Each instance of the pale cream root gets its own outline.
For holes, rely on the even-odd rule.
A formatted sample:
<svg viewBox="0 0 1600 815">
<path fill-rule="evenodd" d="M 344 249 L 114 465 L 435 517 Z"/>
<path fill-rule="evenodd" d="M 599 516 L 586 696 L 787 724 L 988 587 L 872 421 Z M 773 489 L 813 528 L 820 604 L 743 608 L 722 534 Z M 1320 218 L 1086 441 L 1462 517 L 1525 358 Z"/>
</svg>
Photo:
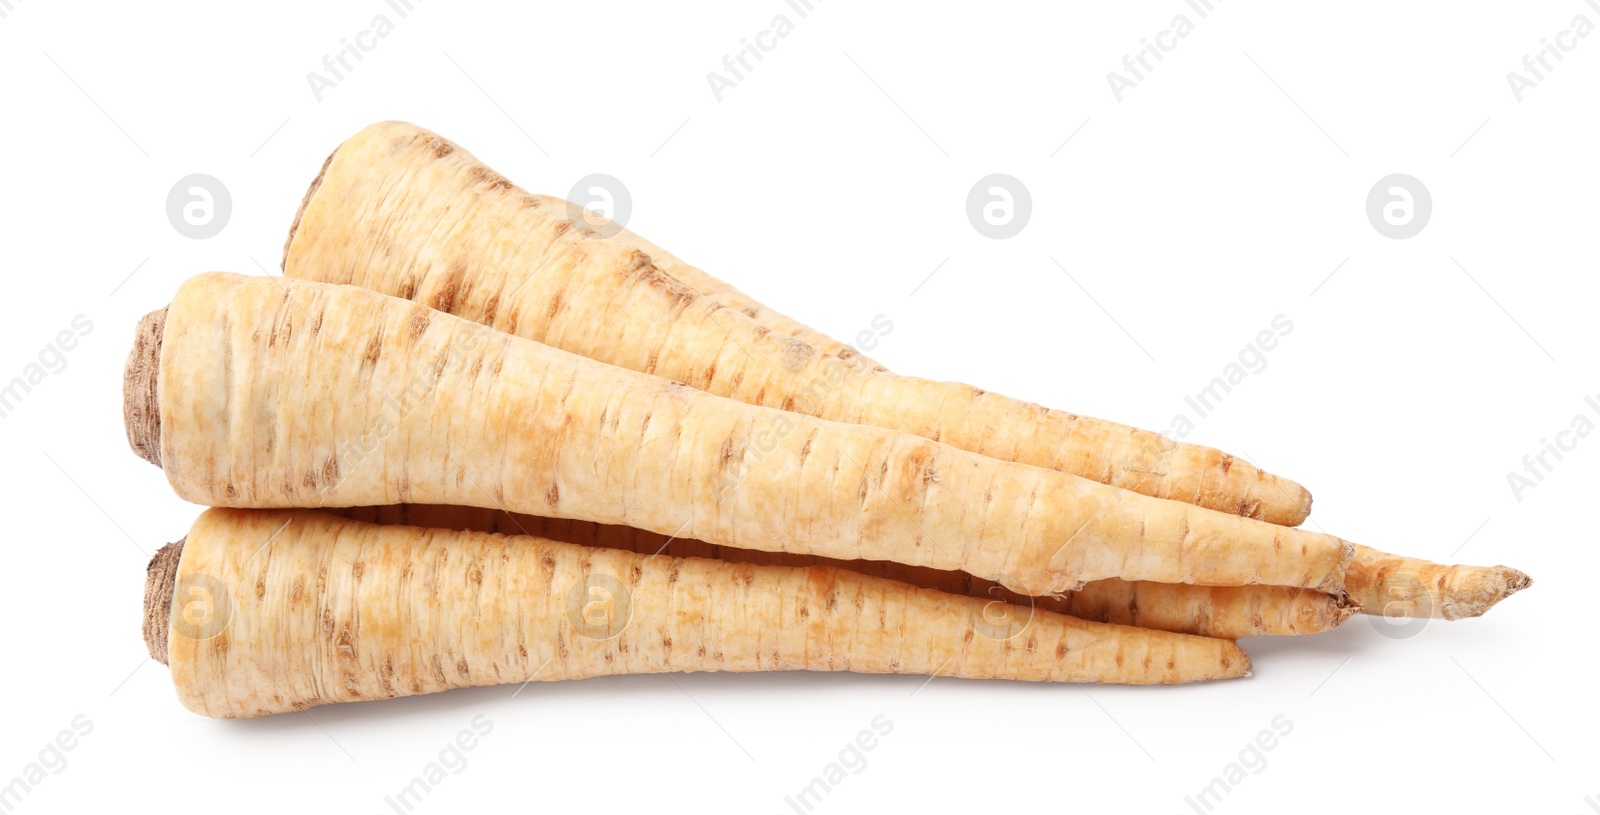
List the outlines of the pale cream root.
<svg viewBox="0 0 1600 815">
<path fill-rule="evenodd" d="M 359 285 L 416 301 L 604 362 L 657 375 L 719 395 L 832 420 L 894 428 L 989 456 L 1066 472 L 1149 495 L 1292 526 L 1308 516 L 1312 497 L 1302 486 L 1211 448 L 1174 442 L 1157 433 L 1041 407 L 964 385 L 899 376 L 861 361 L 846 362 L 747 316 L 753 302 L 720 288 L 721 296 L 743 300 L 745 311 L 728 308 L 672 276 L 637 237 L 604 239 L 572 220 L 573 209 L 522 191 L 451 142 L 413 125 L 391 122 L 369 127 L 339 147 L 308 194 L 289 240 L 284 266 L 288 276 Z M 695 277 L 682 262 L 669 267 Z"/>
<path fill-rule="evenodd" d="M 166 655 L 181 703 L 197 713 L 217 717 L 252 717 L 339 702 L 383 699 L 475 686 L 671 671 L 844 671 L 1026 680 L 1158 684 L 1244 676 L 1249 658 L 1231 641 L 1096 623 L 1044 611 L 1028 612 L 827 567 L 794 568 L 639 555 L 525 537 L 364 524 L 313 511 L 210 509 L 189 530 L 175 569 L 156 570 L 169 582 L 151 587 L 147 601 L 158 617 L 164 601 L 170 603 Z"/>
<path fill-rule="evenodd" d="M 1396 617 L 1431 617 L 1451 620 L 1480 616 L 1500 601 L 1532 584 L 1532 579 L 1520 571 L 1504 566 L 1487 567 L 1443 565 L 1420 559 L 1390 555 L 1365 547 L 1356 547 L 1356 556 L 1347 575 L 1351 599 L 1360 604 L 1366 613 Z"/>
<path fill-rule="evenodd" d="M 645 370 L 734 398 L 841 420 L 896 428 L 996 457 L 1067 471 L 1141 492 L 1295 526 L 1309 514 L 1310 494 L 1297 485 L 1208 447 L 1172 443 L 1156 435 L 1022 403 L 964 386 L 875 373 L 876 364 L 831 365 L 826 355 L 849 356 L 848 346 L 793 321 L 627 230 L 603 239 L 567 221 L 573 209 L 559 198 L 525 195 L 455 145 L 427 131 L 401 123 L 384 123 L 364 130 L 327 161 L 296 219 L 284 265 L 289 274 L 363 285 L 410 298 L 603 360 Z M 1353 570 L 1370 590 L 1351 593 L 1361 604 L 1399 614 L 1474 617 L 1527 584 L 1526 576 L 1505 567 L 1443 566 L 1359 546 Z M 658 272 L 675 277 L 700 296 L 688 307 L 664 285 L 638 285 Z M 634 324 L 612 336 L 588 331 L 588 325 L 620 325 L 618 302 L 626 302 L 627 316 L 655 323 L 653 332 Z M 518 238 L 467 242 L 469 234 L 514 223 Z M 607 298 L 600 317 L 582 301 L 620 288 L 628 299 Z M 454 231 L 440 240 L 431 227 L 448 211 Z M 766 334 L 768 328 L 822 351 L 820 356 Z M 1429 600 L 1415 600 L 1418 579 L 1433 585 Z M 365 264 L 379 241 L 389 261 Z M 296 242 L 306 210 L 312 213 L 307 236 Z M 393 178 L 407 178 L 416 189 L 393 187 Z M 365 220 L 344 217 L 353 208 L 367 214 Z M 752 319 L 724 313 L 717 301 Z M 547 304 L 550 314 L 527 318 Z M 399 234 L 407 223 L 426 227 Z M 751 373 L 757 363 L 773 370 Z"/>
<path fill-rule="evenodd" d="M 328 510 L 338 515 L 367 522 L 531 535 L 577 544 L 680 557 L 707 557 L 735 563 L 794 566 L 827 565 L 943 591 L 1066 614 L 1085 619 L 1229 639 L 1259 636 L 1311 635 L 1335 628 L 1357 610 L 1339 597 L 1312 589 L 1271 586 L 1202 586 L 1107 579 L 1090 582 L 1080 589 L 1056 596 L 1030 597 L 962 572 L 940 570 L 885 561 L 841 560 L 783 552 L 767 552 L 718 546 L 687 538 L 671 537 L 629 527 L 527 515 L 474 507 L 427 505 L 391 505 Z"/>
<path fill-rule="evenodd" d="M 1444 565 L 1390 554 L 1356 544 L 1356 555 L 1347 575 L 1350 603 L 1310 590 L 1258 587 L 1187 587 L 1183 585 L 1097 581 L 1061 599 L 1043 601 L 1069 604 L 1074 615 L 1104 621 L 1227 637 L 1314 633 L 1337 625 L 1357 609 L 1400 617 L 1435 617 L 1451 620 L 1479 616 L 1502 600 L 1533 583 L 1527 575 L 1505 566 Z M 853 349 L 770 308 L 625 229 L 606 239 L 645 252 L 661 269 L 707 297 L 746 314 L 763 325 L 799 339 L 828 354 L 848 359 Z M 1190 445 L 1182 450 L 1176 470 L 1220 466 L 1216 450 Z M 1267 519 L 1296 526 L 1304 518 L 1280 515 Z M 537 196 L 548 204 L 565 205 L 561 199 Z M 921 585 L 937 585 L 918 580 L 909 581 Z"/>
<path fill-rule="evenodd" d="M 214 506 L 287 507 L 422 503 L 465 504 L 629 526 L 744 548 L 877 560 L 966 571 L 1032 596 L 1060 592 L 1103 577 L 1210 585 L 1282 584 L 1339 593 L 1352 548 L 1337 538 L 1123 491 L 1068 474 L 1002 461 L 884 428 L 836 423 L 731 400 L 575 355 L 363 288 L 209 273 L 184 283 L 167 312 L 159 362 L 160 462 L 180 498 Z"/>
<path fill-rule="evenodd" d="M 741 312 L 762 325 L 814 347 L 820 352 L 875 370 L 887 370 L 883 365 L 869 358 L 859 350 L 810 327 L 767 306 L 729 284 L 682 260 L 630 230 L 611 224 L 601 231 L 609 242 L 644 252 L 661 269 L 684 284 L 697 294 L 728 308 Z M 543 195 L 535 195 L 546 205 L 554 209 L 574 206 L 565 200 Z"/>
</svg>

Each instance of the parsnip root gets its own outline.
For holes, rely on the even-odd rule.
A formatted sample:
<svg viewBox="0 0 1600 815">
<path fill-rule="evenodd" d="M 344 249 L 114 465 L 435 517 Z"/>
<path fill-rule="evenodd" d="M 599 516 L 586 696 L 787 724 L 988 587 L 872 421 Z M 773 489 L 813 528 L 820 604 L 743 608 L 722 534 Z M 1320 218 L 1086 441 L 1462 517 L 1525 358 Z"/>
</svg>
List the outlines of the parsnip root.
<svg viewBox="0 0 1600 815">
<path fill-rule="evenodd" d="M 164 317 L 155 405 L 143 409 L 159 413 L 159 461 L 178 496 L 200 504 L 257 507 L 352 506 L 397 503 L 465 504 L 629 526 L 744 548 L 899 562 L 969 572 L 1030 596 L 1058 593 L 1104 577 L 1208 585 L 1284 585 L 1340 594 L 1352 547 L 1338 538 L 1139 495 L 1066 474 L 995 459 L 871 425 L 841 424 L 713 396 L 675 383 L 596 362 L 408 302 L 354 287 L 209 273 L 184 283 Z"/>
<path fill-rule="evenodd" d="M 1528 575 L 1508 567 L 1447 566 L 1420 559 L 1391 555 L 1357 545 L 1355 560 L 1347 573 L 1347 587 L 1353 600 L 1368 614 L 1396 617 L 1429 617 L 1453 620 L 1480 616 L 1502 600 L 1531 585 L 1533 581 Z"/>
<path fill-rule="evenodd" d="M 287 276 L 373 288 L 604 362 L 664 377 L 718 395 L 831 420 L 893 428 L 984 455 L 1070 473 L 1149 495 L 1291 526 L 1308 516 L 1312 497 L 1303 487 L 1217 450 L 1172 441 L 1156 433 L 1046 408 L 964 385 L 899 376 L 865 363 L 843 361 L 698 293 L 675 278 L 644 250 L 650 245 L 635 236 L 607 241 L 571 219 L 572 209 L 522 191 L 451 142 L 413 125 L 392 122 L 371 126 L 338 147 L 308 193 L 289 236 L 283 268 Z"/>
<path fill-rule="evenodd" d="M 146 610 L 147 647 L 170 667 L 180 699 L 190 710 L 212 717 L 250 717 L 301 710 L 326 703 L 392 698 L 473 686 L 669 671 L 844 671 L 1026 680 L 1157 684 L 1248 675 L 1249 658 L 1231 641 L 1095 623 L 1044 611 L 1029 613 L 837 569 L 766 567 L 593 549 L 535 538 L 364 524 L 313 511 L 211 510 L 201 515 L 183 541 L 160 551 L 151 565 Z"/>
<path fill-rule="evenodd" d="M 828 356 L 852 357 L 851 347 L 785 316 L 624 228 L 604 238 L 569 220 L 572 206 L 555 197 L 525 194 L 458 146 L 415 125 L 389 121 L 365 129 L 330 156 L 305 197 L 286 244 L 283 266 L 289 276 L 359 285 L 406 298 L 591 357 L 667 377 L 731 398 L 842 420 L 894 428 L 1002 459 L 1061 470 L 1145 493 L 1293 526 L 1303 522 L 1311 507 L 1310 494 L 1299 486 L 1210 448 L 1172 443 L 1152 433 L 1042 408 L 964 386 L 893 375 L 868 359 L 841 365 Z M 1396 614 L 1459 618 L 1479 615 L 1532 581 L 1508 567 L 1447 566 L 1358 546 L 1351 579 L 1363 588 L 1351 594 L 1359 605 Z M 662 276 L 678 279 L 693 296 L 690 306 Z M 1426 599 L 1417 593 L 1419 583 L 1432 586 Z M 616 326 L 615 335 L 595 330 L 596 326 Z M 802 348 L 771 332 L 803 341 Z"/>
<path fill-rule="evenodd" d="M 871 370 L 888 370 L 884 366 L 854 348 L 773 309 L 729 284 L 682 260 L 630 230 L 611 224 L 604 232 L 616 231 L 605 239 L 609 242 L 643 252 L 660 268 L 696 293 L 716 303 L 744 314 L 760 324 L 811 346 L 821 352 Z M 543 204 L 554 210 L 571 206 L 569 202 L 549 196 L 535 195 Z"/>
<path fill-rule="evenodd" d="M 498 510 L 473 507 L 425 505 L 394 505 L 330 509 L 336 515 L 366 522 L 537 536 L 564 542 L 655 555 L 714 558 L 728 562 L 798 567 L 817 565 L 830 566 L 956 594 L 1066 614 L 1089 620 L 1230 639 L 1260 636 L 1293 636 L 1320 633 L 1337 627 L 1357 610 L 1355 604 L 1313 589 L 1272 586 L 1202 586 L 1107 579 L 1090 582 L 1078 590 L 1056 596 L 1030 597 L 960 571 L 947 571 L 883 561 L 841 560 L 782 552 L 766 552 L 722 546 L 620 526 L 509 513 Z"/>
</svg>

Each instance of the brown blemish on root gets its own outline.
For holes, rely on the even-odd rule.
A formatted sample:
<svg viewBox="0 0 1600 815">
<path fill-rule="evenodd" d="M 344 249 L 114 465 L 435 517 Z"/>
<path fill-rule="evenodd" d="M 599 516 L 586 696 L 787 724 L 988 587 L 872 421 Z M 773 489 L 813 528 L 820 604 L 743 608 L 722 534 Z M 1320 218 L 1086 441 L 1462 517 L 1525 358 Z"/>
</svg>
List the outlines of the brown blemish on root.
<svg viewBox="0 0 1600 815">
<path fill-rule="evenodd" d="M 420 309 L 413 313 L 410 323 L 410 337 L 414 341 L 421 337 L 429 325 L 429 318 L 426 310 Z"/>
<path fill-rule="evenodd" d="M 448 269 L 444 284 L 435 293 L 428 304 L 431 308 L 446 313 L 453 313 L 462 282 L 466 276 L 466 264 L 460 260 Z"/>
<path fill-rule="evenodd" d="M 363 357 L 366 364 L 375 366 L 381 354 L 383 340 L 383 335 L 380 333 L 372 336 L 364 350 Z"/>
<path fill-rule="evenodd" d="M 514 186 L 510 181 L 488 167 L 481 165 L 474 165 L 467 170 L 469 183 L 484 185 L 488 191 L 496 191 L 510 189 Z"/>
<path fill-rule="evenodd" d="M 164 665 L 168 664 L 168 641 L 171 608 L 179 564 L 186 538 L 162 547 L 153 557 L 147 567 L 147 576 L 144 600 L 143 636 L 151 657 Z"/>
<path fill-rule="evenodd" d="M 156 466 L 161 466 L 160 448 L 161 434 L 158 389 L 160 359 L 167 307 L 145 315 L 138 324 L 134 343 L 126 361 L 124 376 L 124 412 L 125 430 L 130 446 L 137 455 Z"/>
</svg>

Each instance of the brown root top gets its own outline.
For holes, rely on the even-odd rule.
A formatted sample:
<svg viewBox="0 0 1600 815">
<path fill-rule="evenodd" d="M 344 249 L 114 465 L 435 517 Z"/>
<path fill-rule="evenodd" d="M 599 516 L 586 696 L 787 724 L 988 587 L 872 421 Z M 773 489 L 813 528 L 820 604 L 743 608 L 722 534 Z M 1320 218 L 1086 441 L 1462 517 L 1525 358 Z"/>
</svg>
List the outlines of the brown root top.
<svg viewBox="0 0 1600 815">
<path fill-rule="evenodd" d="M 167 312 L 165 307 L 144 316 L 138 326 L 134 343 L 126 362 L 124 378 L 124 411 L 125 429 L 130 446 L 141 458 L 161 467 L 160 447 L 161 435 L 158 383 L 162 340 Z"/>
<path fill-rule="evenodd" d="M 1363 612 L 1363 605 L 1354 597 L 1347 594 L 1342 596 L 1335 596 L 1335 606 L 1333 612 L 1332 622 L 1328 629 L 1336 628 L 1341 625 L 1352 616 Z"/>
<path fill-rule="evenodd" d="M 283 259 L 280 264 L 280 269 L 286 273 L 290 249 L 299 229 L 303 217 L 312 199 L 319 189 L 333 160 L 343 146 L 342 142 L 325 160 L 320 170 L 309 186 L 296 213 L 288 233 L 284 247 Z"/>
<path fill-rule="evenodd" d="M 168 664 L 168 642 L 171 607 L 180 559 L 186 538 L 162 547 L 153 557 L 148 565 L 144 603 L 143 636 L 151 657 L 163 664 Z"/>
</svg>

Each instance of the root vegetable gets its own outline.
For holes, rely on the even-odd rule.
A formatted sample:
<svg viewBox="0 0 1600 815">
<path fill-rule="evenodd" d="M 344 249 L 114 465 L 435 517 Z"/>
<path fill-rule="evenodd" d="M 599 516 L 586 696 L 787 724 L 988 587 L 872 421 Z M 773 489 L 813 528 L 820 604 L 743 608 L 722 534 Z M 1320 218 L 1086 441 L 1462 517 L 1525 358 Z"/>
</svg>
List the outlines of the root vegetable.
<svg viewBox="0 0 1600 815">
<path fill-rule="evenodd" d="M 1042 606 L 1089 619 L 1231 638 L 1315 633 L 1335 627 L 1355 610 L 1398 617 L 1431 617 L 1452 620 L 1481 616 L 1498 603 L 1532 584 L 1530 576 L 1506 566 L 1448 565 L 1390 554 L 1356 543 L 1356 555 L 1346 575 L 1349 604 L 1316 591 L 1270 587 L 1195 587 L 1110 580 L 1098 581 L 1062 598 L 1037 598 Z M 624 229 L 607 239 L 648 253 L 660 268 L 704 294 L 742 312 L 772 328 L 837 356 L 851 352 L 848 346 L 797 323 Z M 933 570 L 919 570 L 923 574 L 900 577 L 916 584 L 961 592 Z M 882 566 L 855 560 L 849 567 L 875 575 Z M 980 579 L 969 593 L 989 592 L 989 587 Z M 540 196 L 548 205 L 562 206 L 562 200 Z"/>
<path fill-rule="evenodd" d="M 988 456 L 1066 472 L 1142 493 L 1292 526 L 1306 518 L 1312 498 L 1304 488 L 1214 449 L 1171 441 L 1160 434 L 1042 407 L 964 385 L 895 375 L 864 362 L 848 363 L 694 292 L 653 261 L 640 238 L 607 241 L 571 219 L 572 208 L 524 192 L 447 140 L 413 125 L 392 122 L 371 126 L 340 146 L 309 190 L 286 246 L 284 269 L 289 276 L 365 287 L 410 299 L 591 358 L 666 378 L 722 396 L 831 420 L 893 428 Z"/>
<path fill-rule="evenodd" d="M 1068 604 L 1072 610 L 1056 609 L 1091 619 L 1232 638 L 1270 634 L 1308 634 L 1336 626 L 1351 612 L 1333 598 L 1308 590 L 1245 587 L 1192 589 L 1178 585 L 1100 581 L 1055 602 Z M 1497 603 L 1532 584 L 1530 576 L 1506 566 L 1447 565 L 1390 554 L 1358 544 L 1346 580 L 1352 607 L 1372 613 L 1400 617 L 1432 617 L 1452 620 L 1481 616 Z M 849 347 L 777 313 L 703 271 L 689 265 L 625 229 L 607 239 L 644 251 L 664 270 L 714 299 L 727 295 L 739 304 L 736 308 L 760 322 L 822 349 Z M 930 574 L 910 582 L 938 587 L 941 582 Z M 560 199 L 547 199 L 547 203 L 561 204 Z"/>
<path fill-rule="evenodd" d="M 1353 599 L 1369 614 L 1397 617 L 1431 617 L 1452 620 L 1480 616 L 1500 601 L 1531 585 L 1533 579 L 1520 571 L 1507 567 L 1447 566 L 1420 559 L 1391 555 L 1363 546 L 1357 546 L 1355 558 L 1347 574 L 1347 587 Z"/>
<path fill-rule="evenodd" d="M 1397 617 L 1432 617 L 1453 620 L 1481 616 L 1499 602 L 1532 584 L 1530 576 L 1506 566 L 1448 565 L 1390 554 L 1356 543 L 1356 554 L 1346 578 L 1350 604 L 1311 590 L 1244 587 L 1191 588 L 1180 585 L 1097 581 L 1064 598 L 1039 601 L 1064 605 L 1057 610 L 1091 619 L 1232 638 L 1249 636 L 1316 633 L 1339 625 L 1354 609 Z M 691 266 L 625 229 L 607 239 L 646 252 L 662 269 L 698 291 L 724 303 L 775 329 L 837 356 L 850 351 L 849 347 L 774 311 L 696 267 Z M 939 587 L 946 582 L 927 569 L 920 579 L 902 578 L 917 584 Z M 563 205 L 562 200 L 541 196 L 549 205 Z"/>
<path fill-rule="evenodd" d="M 1109 580 L 1093 583 L 1063 599 L 1043 601 L 1066 604 L 1060 610 L 1091 619 L 1233 638 L 1271 634 L 1308 634 L 1336 626 L 1351 612 L 1335 599 L 1310 590 L 1240 587 L 1194 589 L 1166 584 L 1146 584 Z M 1530 576 L 1506 566 L 1448 565 L 1390 554 L 1356 543 L 1356 555 L 1345 577 L 1352 608 L 1399 617 L 1431 617 L 1452 620 L 1481 616 L 1499 602 L 1532 584 Z M 838 356 L 828 349 L 849 347 L 793 321 L 625 229 L 607 239 L 646 252 L 662 269 L 716 300 L 725 295 L 738 304 L 735 308 L 762 323 Z M 912 583 L 937 587 L 944 583 L 930 572 Z M 539 196 L 551 205 L 563 205 L 562 200 Z"/>
<path fill-rule="evenodd" d="M 907 563 L 973 573 L 1026 595 L 1054 594 L 1106 577 L 1173 583 L 1297 586 L 1339 594 L 1352 548 L 1337 538 L 1135 494 L 1063 473 L 995 459 L 879 427 L 836 423 L 717 397 L 669 381 L 600 363 L 363 288 L 208 273 L 185 282 L 168 309 L 148 316 L 127 367 L 125 409 L 132 448 L 161 466 L 180 498 L 214 506 L 289 507 L 419 503 L 464 504 L 629 526 L 744 548 Z"/>
<path fill-rule="evenodd" d="M 609 242 L 640 251 L 649 256 L 656 266 L 698 294 L 718 304 L 740 312 L 772 330 L 799 340 L 821 352 L 873 370 L 887 370 L 883 365 L 870 359 L 858 350 L 767 306 L 729 284 L 687 263 L 640 236 L 615 224 L 610 224 L 605 232 L 616 231 L 607 238 Z M 534 195 L 544 205 L 556 211 L 572 206 L 568 202 L 550 196 Z"/>
<path fill-rule="evenodd" d="M 687 538 L 677 538 L 628 527 L 510 513 L 486 508 L 428 505 L 392 505 L 328 510 L 336 515 L 366 522 L 537 536 L 563 542 L 656 555 L 711 558 L 733 563 L 788 566 L 833 566 L 872 576 L 893 579 L 922 587 L 1104 622 L 1229 639 L 1259 636 L 1309 635 L 1333 629 L 1356 611 L 1354 605 L 1317 590 L 1272 586 L 1213 587 L 1107 579 L 1090 582 L 1078 590 L 1058 596 L 1029 597 L 964 572 L 939 570 L 884 561 L 840 560 L 781 552 L 766 552 L 713 545 Z"/>
<path fill-rule="evenodd" d="M 898 429 L 1003 459 L 1066 471 L 1141 492 L 1297 526 L 1309 512 L 1310 497 L 1302 488 L 1209 448 L 1171 443 L 1153 434 L 1009 400 L 959 385 L 895 376 L 838 341 L 790 319 L 624 228 L 606 239 L 570 227 L 568 202 L 547 196 L 527 196 L 455 145 L 427 131 L 401 123 L 385 123 L 366 129 L 334 153 L 308 194 L 286 248 L 284 270 L 292 276 L 354 284 L 405 297 L 614 364 L 630 366 L 747 402 Z M 1525 574 L 1511 568 L 1437 564 L 1358 546 L 1351 577 L 1352 599 L 1375 613 L 1459 618 L 1477 616 L 1532 582 Z M 678 279 L 701 296 L 688 308 L 647 282 L 656 270 Z M 830 368 L 828 356 L 808 356 L 765 330 L 769 329 L 851 362 Z M 521 239 L 498 238 L 481 251 L 468 237 L 488 226 Z M 448 210 L 454 220 L 446 237 L 435 237 L 434 227 Z M 617 318 L 636 314 L 656 324 L 657 332 Z M 614 338 L 589 330 L 593 325 L 625 325 Z M 620 290 L 627 296 L 627 314 L 619 315 L 612 293 Z M 582 299 L 607 298 L 598 319 Z M 368 264 L 373 246 L 382 248 L 382 262 Z M 750 373 L 758 362 L 777 371 Z M 528 317 L 546 303 L 551 314 Z M 719 302 L 750 318 L 724 313 Z M 420 190 L 394 186 L 406 178 Z"/>
<path fill-rule="evenodd" d="M 1249 658 L 1230 641 L 1095 623 L 1057 614 L 988 607 L 984 602 L 830 568 L 763 567 L 593 549 L 535 538 L 364 524 L 317 512 L 208 509 L 184 539 L 157 552 L 147 578 L 145 633 L 152 656 L 168 664 L 183 705 L 212 717 L 252 717 L 339 702 L 384 699 L 475 686 L 675 671 L 844 671 L 1026 680 L 1152 684 L 1244 676 Z"/>
</svg>

